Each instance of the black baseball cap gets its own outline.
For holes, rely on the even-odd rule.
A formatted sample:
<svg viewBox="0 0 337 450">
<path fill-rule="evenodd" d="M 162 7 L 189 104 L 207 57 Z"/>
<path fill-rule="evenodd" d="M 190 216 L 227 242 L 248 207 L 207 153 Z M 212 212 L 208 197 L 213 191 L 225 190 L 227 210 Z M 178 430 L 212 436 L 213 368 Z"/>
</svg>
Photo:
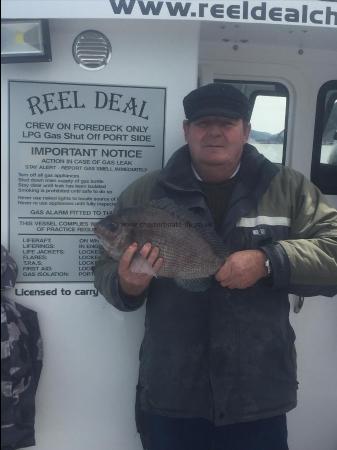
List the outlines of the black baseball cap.
<svg viewBox="0 0 337 450">
<path fill-rule="evenodd" d="M 237 119 L 241 118 L 245 120 L 249 120 L 250 110 L 247 97 L 236 88 L 231 85 L 222 83 L 212 83 L 196 89 L 192 91 L 183 99 L 183 103 L 186 119 L 190 121 L 194 121 L 203 117 L 210 116 L 214 116 L 227 117 Z"/>
</svg>

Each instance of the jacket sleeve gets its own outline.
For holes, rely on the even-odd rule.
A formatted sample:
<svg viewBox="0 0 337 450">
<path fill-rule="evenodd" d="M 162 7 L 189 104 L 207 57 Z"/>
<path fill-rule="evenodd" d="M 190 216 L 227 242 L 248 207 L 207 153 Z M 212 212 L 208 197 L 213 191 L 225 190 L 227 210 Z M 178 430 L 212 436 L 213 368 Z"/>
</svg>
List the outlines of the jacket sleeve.
<svg viewBox="0 0 337 450">
<path fill-rule="evenodd" d="M 114 260 L 103 250 L 103 252 L 97 261 L 93 269 L 94 275 L 94 283 L 99 292 L 105 297 L 108 302 L 112 304 L 118 309 L 122 311 L 132 311 L 141 307 L 147 298 L 147 290 L 141 296 L 129 296 L 122 292 L 119 286 L 117 272 L 119 263 Z M 114 209 L 114 213 L 125 207 L 139 206 L 147 203 L 151 195 L 152 189 L 156 182 L 160 171 L 158 170 L 146 174 L 132 183 L 122 192 Z"/>
<path fill-rule="evenodd" d="M 306 296 L 322 295 L 331 296 L 337 294 L 337 210 L 328 205 L 319 190 L 302 175 L 296 172 L 292 172 L 293 178 L 289 184 L 290 220 L 290 238 L 268 245 L 263 248 L 270 258 L 273 270 L 273 283 L 275 288 L 287 288 L 288 292 Z"/>
<path fill-rule="evenodd" d="M 146 293 L 136 297 L 132 296 L 128 296 L 120 290 L 118 280 L 117 270 L 118 268 L 118 262 L 109 257 L 106 252 L 103 252 L 97 261 L 94 268 L 94 285 L 107 301 L 113 305 L 118 309 L 122 311 L 132 311 L 137 309 L 142 306 L 146 299 Z"/>
<path fill-rule="evenodd" d="M 132 311 L 141 307 L 146 299 L 146 293 L 139 296 L 129 296 L 122 292 L 119 286 L 118 277 L 118 262 L 110 257 L 104 249 L 102 249 L 102 253 L 96 262 L 93 269 L 94 277 L 94 285 L 107 301 L 113 305 L 118 309 L 122 311 Z M 114 212 L 118 211 L 122 206 L 123 202 L 123 193 L 114 209 Z"/>
</svg>

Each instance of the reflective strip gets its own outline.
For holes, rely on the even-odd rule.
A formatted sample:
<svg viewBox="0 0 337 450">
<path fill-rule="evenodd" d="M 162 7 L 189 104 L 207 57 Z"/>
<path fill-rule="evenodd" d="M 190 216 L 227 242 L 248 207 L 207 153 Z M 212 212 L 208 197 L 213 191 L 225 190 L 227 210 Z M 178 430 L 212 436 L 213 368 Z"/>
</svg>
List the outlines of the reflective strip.
<svg viewBox="0 0 337 450">
<path fill-rule="evenodd" d="M 241 218 L 239 222 L 237 224 L 238 227 L 254 227 L 260 225 L 284 226 L 290 226 L 290 218 L 286 217 L 282 217 L 262 216 L 258 216 L 256 217 L 249 218 L 245 217 Z"/>
</svg>

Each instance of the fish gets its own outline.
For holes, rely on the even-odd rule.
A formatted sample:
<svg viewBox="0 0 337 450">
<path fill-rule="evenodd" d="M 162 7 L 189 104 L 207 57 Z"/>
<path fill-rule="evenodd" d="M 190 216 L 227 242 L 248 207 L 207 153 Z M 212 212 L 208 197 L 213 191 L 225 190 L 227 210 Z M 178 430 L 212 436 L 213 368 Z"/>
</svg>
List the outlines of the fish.
<svg viewBox="0 0 337 450">
<path fill-rule="evenodd" d="M 108 255 L 118 262 L 125 249 L 135 241 L 140 249 L 147 241 L 160 250 L 159 256 L 163 258 L 163 263 L 158 273 L 154 273 L 152 267 L 138 254 L 130 267 L 130 271 L 138 273 L 148 273 L 157 277 L 173 278 L 180 285 L 187 286 L 188 280 L 195 281 L 194 285 L 198 287 L 198 281 L 206 279 L 214 275 L 225 261 L 227 252 L 221 239 L 215 232 L 211 223 L 202 222 L 199 216 L 184 208 L 169 199 L 152 200 L 145 206 L 120 209 L 115 213 L 111 214 L 94 225 L 94 231 Z M 204 290 L 201 288 L 193 289 L 193 283 L 189 283 L 191 290 Z"/>
</svg>

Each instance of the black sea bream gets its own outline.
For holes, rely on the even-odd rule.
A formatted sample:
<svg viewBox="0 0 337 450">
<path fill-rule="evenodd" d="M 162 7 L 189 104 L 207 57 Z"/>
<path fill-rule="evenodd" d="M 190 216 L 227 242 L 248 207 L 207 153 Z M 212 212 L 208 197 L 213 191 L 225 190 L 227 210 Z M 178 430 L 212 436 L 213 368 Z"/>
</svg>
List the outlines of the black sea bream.
<svg viewBox="0 0 337 450">
<path fill-rule="evenodd" d="M 220 239 L 214 232 L 211 224 L 203 223 L 198 216 L 188 211 L 183 210 L 170 201 L 159 200 L 151 202 L 147 207 L 138 207 L 121 210 L 116 214 L 111 214 L 96 224 L 94 229 L 104 248 L 111 257 L 118 261 L 121 255 L 130 244 L 137 242 L 139 248 L 148 242 L 160 249 L 160 256 L 165 260 L 157 276 L 189 280 L 206 278 L 214 274 L 225 261 L 226 252 Z M 151 273 L 137 259 L 131 268 L 135 272 Z"/>
</svg>

